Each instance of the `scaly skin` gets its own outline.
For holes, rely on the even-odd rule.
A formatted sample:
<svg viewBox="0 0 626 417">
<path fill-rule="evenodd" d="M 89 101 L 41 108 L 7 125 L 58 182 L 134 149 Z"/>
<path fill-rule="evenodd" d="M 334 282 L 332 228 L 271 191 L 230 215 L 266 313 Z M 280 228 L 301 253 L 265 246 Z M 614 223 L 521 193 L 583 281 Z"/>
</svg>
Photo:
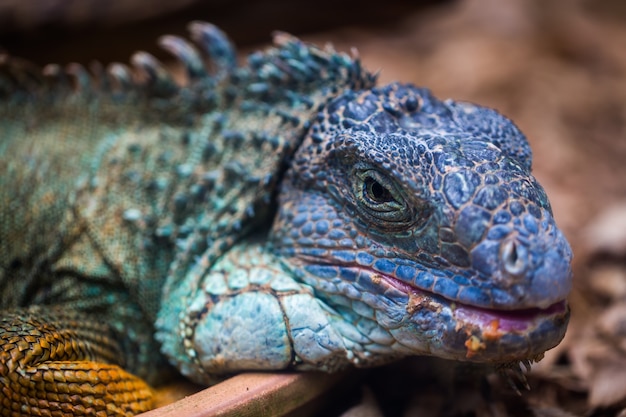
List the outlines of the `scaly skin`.
<svg viewBox="0 0 626 417">
<path fill-rule="evenodd" d="M 375 79 L 354 59 L 307 45 L 286 35 L 278 35 L 275 48 L 249 56 L 246 66 L 236 67 L 232 48 L 220 31 L 208 24 L 192 24 L 192 37 L 212 62 L 210 72 L 194 47 L 179 38 L 164 37 L 161 43 L 183 63 L 189 80 L 184 87 L 177 85 L 155 59 L 141 52 L 132 61 L 143 77 L 138 81 L 120 64 L 91 76 L 77 65 L 64 72 L 51 66 L 42 73 L 8 57 L 0 71 L 0 179 L 0 257 L 1 261 L 0 392 L 1 415 L 48 414 L 129 415 L 150 408 L 149 385 L 162 380 L 166 357 L 180 372 L 199 383 L 211 383 L 227 374 L 247 370 L 318 369 L 333 371 L 349 366 L 372 366 L 409 355 L 431 355 L 499 367 L 537 359 L 563 338 L 569 313 L 565 299 L 571 285 L 570 248 L 555 224 L 545 193 L 530 173 L 531 159 L 527 141 L 511 122 L 494 111 L 470 104 L 438 101 L 426 90 L 398 83 L 374 88 Z M 39 383 L 51 375 L 65 375 L 52 384 Z"/>
</svg>

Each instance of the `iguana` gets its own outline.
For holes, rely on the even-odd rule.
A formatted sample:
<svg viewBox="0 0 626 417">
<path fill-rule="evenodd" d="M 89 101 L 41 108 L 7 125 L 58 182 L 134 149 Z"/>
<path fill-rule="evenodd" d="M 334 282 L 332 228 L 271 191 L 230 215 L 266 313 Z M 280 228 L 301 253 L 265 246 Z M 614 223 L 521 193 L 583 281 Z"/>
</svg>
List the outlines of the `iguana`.
<svg viewBox="0 0 626 417">
<path fill-rule="evenodd" d="M 566 299 L 571 286 L 571 248 L 555 223 L 546 193 L 531 174 L 531 153 L 527 140 L 511 121 L 493 110 L 467 103 L 436 99 L 427 89 L 399 83 L 376 87 L 376 76 L 362 68 L 358 58 L 309 45 L 287 34 L 277 34 L 273 47 L 251 54 L 240 67 L 229 39 L 213 25 L 194 21 L 189 27 L 194 44 L 174 36 L 164 36 L 159 43 L 177 58 L 187 77 L 180 83 L 152 56 L 141 51 L 132 57 L 132 65 L 47 67 L 42 70 L 5 55 L 0 66 L 0 288 L 0 415 L 130 415 L 151 408 L 151 384 L 158 383 L 168 362 L 193 381 L 208 385 L 223 376 L 246 370 L 337 370 L 350 366 L 373 366 L 411 355 L 429 355 L 499 367 L 529 365 L 562 340 L 570 314 Z"/>
</svg>

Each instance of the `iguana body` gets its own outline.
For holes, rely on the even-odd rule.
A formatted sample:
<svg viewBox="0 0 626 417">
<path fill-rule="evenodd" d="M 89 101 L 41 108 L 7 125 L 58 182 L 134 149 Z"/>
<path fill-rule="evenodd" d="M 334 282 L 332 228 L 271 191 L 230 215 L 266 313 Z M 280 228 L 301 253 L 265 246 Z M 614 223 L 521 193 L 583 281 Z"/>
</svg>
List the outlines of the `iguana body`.
<svg viewBox="0 0 626 417">
<path fill-rule="evenodd" d="M 426 90 L 402 84 L 374 87 L 375 77 L 360 67 L 358 60 L 306 45 L 286 35 L 277 36 L 276 47 L 250 56 L 246 65 L 238 68 L 229 42 L 212 25 L 192 24 L 191 35 L 211 61 L 207 66 L 195 48 L 178 38 L 164 36 L 162 44 L 183 63 L 189 80 L 181 88 L 151 56 L 140 52 L 132 60 L 143 76 L 138 82 L 123 65 L 92 76 L 76 65 L 63 72 L 51 66 L 42 74 L 13 59 L 5 59 L 0 86 L 0 188 L 0 272 L 2 324 L 0 331 L 0 400 L 3 415 L 67 412 L 135 413 L 150 407 L 148 383 L 157 383 L 167 363 L 160 352 L 187 377 L 202 383 L 242 370 L 319 369 L 333 371 L 350 365 L 372 366 L 405 356 L 422 354 L 501 365 L 535 360 L 562 339 L 569 315 L 565 299 L 571 284 L 570 247 L 555 225 L 546 195 L 530 173 L 530 151 L 525 138 L 511 122 L 493 111 L 469 104 L 438 101 Z"/>
</svg>

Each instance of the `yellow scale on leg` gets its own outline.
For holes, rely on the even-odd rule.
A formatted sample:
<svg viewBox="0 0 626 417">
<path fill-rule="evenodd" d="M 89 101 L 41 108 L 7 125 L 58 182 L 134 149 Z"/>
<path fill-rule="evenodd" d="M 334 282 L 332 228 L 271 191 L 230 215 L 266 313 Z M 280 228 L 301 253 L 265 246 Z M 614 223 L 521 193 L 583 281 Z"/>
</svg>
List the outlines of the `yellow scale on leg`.
<svg viewBox="0 0 626 417">
<path fill-rule="evenodd" d="M 110 415 L 129 416 L 151 409 L 153 405 L 153 393 L 151 388 L 141 379 L 123 370 L 116 362 L 120 357 L 116 342 L 107 336 L 108 330 L 104 324 L 81 317 L 80 321 L 73 319 L 60 308 L 38 306 L 3 317 L 0 323 L 0 336 L 2 348 L 0 352 L 0 416 L 7 417 L 33 415 L 45 416 Z"/>
</svg>

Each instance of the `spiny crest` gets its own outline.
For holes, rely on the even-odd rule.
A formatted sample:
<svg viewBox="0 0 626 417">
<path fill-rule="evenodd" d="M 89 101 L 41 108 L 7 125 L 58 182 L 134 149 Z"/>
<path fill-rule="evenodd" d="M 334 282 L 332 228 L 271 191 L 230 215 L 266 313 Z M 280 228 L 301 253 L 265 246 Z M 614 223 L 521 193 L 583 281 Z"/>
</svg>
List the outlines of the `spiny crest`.
<svg viewBox="0 0 626 417">
<path fill-rule="evenodd" d="M 63 68 L 53 63 L 41 69 L 23 60 L 6 55 L 0 55 L 0 98 L 13 100 L 28 99 L 34 95 L 49 100 L 75 93 L 85 96 L 98 93 L 107 93 L 116 99 L 138 95 L 157 98 L 169 98 L 180 94 L 195 101 L 215 101 L 216 86 L 222 86 L 225 99 L 260 100 L 270 103 L 281 102 L 307 101 L 305 94 L 313 92 L 332 93 L 346 87 L 356 89 L 374 86 L 376 77 L 362 68 L 355 51 L 351 56 L 337 53 L 330 47 L 322 49 L 307 44 L 288 34 L 278 32 L 274 37 L 274 47 L 250 55 L 245 66 L 237 68 L 235 48 L 224 33 L 213 25 L 202 22 L 193 22 L 188 26 L 193 43 L 176 36 L 166 35 L 159 38 L 159 46 L 174 56 L 183 68 L 185 79 L 182 83 L 175 79 L 173 73 L 151 54 L 141 51 L 131 57 L 131 65 L 112 63 L 105 69 L 98 63 L 91 64 L 87 70 L 83 65 L 74 63 Z"/>
<path fill-rule="evenodd" d="M 13 99 L 38 93 L 49 94 L 43 98 L 51 98 L 50 93 L 61 97 L 67 94 L 78 93 L 83 95 L 91 93 L 129 94 L 133 92 L 140 92 L 150 97 L 171 97 L 185 88 L 173 78 L 172 72 L 150 53 L 139 51 L 131 57 L 131 66 L 119 63 L 112 63 L 105 70 L 99 62 L 91 64 L 88 71 L 82 64 L 73 63 L 64 68 L 52 63 L 41 69 L 23 60 L 6 55 L 0 56 L 0 97 Z M 213 87 L 232 72 L 236 64 L 235 50 L 226 36 L 214 26 L 206 23 L 192 22 L 189 26 L 191 39 L 200 47 L 202 54 L 194 45 L 179 37 L 168 35 L 159 38 L 159 45 L 174 56 L 183 67 L 188 85 L 207 85 Z M 211 72 L 203 60 L 210 61 Z"/>
<path fill-rule="evenodd" d="M 8 98 L 22 91 L 25 92 L 34 90 L 39 87 L 45 82 L 42 72 L 39 68 L 27 61 L 4 54 L 0 54 L 0 98 Z"/>
<path fill-rule="evenodd" d="M 246 83 L 246 92 L 251 95 L 264 95 L 266 99 L 277 100 L 291 99 L 294 94 L 310 92 L 316 90 L 324 90 L 323 92 L 335 92 L 347 87 L 356 90 L 370 88 L 376 84 L 376 76 L 362 68 L 356 50 L 352 50 L 352 56 L 338 53 L 329 45 L 322 49 L 306 43 L 291 35 L 278 31 L 274 36 L 274 47 L 266 51 L 253 53 L 248 58 L 248 66 L 241 68 L 237 75 Z"/>
</svg>

